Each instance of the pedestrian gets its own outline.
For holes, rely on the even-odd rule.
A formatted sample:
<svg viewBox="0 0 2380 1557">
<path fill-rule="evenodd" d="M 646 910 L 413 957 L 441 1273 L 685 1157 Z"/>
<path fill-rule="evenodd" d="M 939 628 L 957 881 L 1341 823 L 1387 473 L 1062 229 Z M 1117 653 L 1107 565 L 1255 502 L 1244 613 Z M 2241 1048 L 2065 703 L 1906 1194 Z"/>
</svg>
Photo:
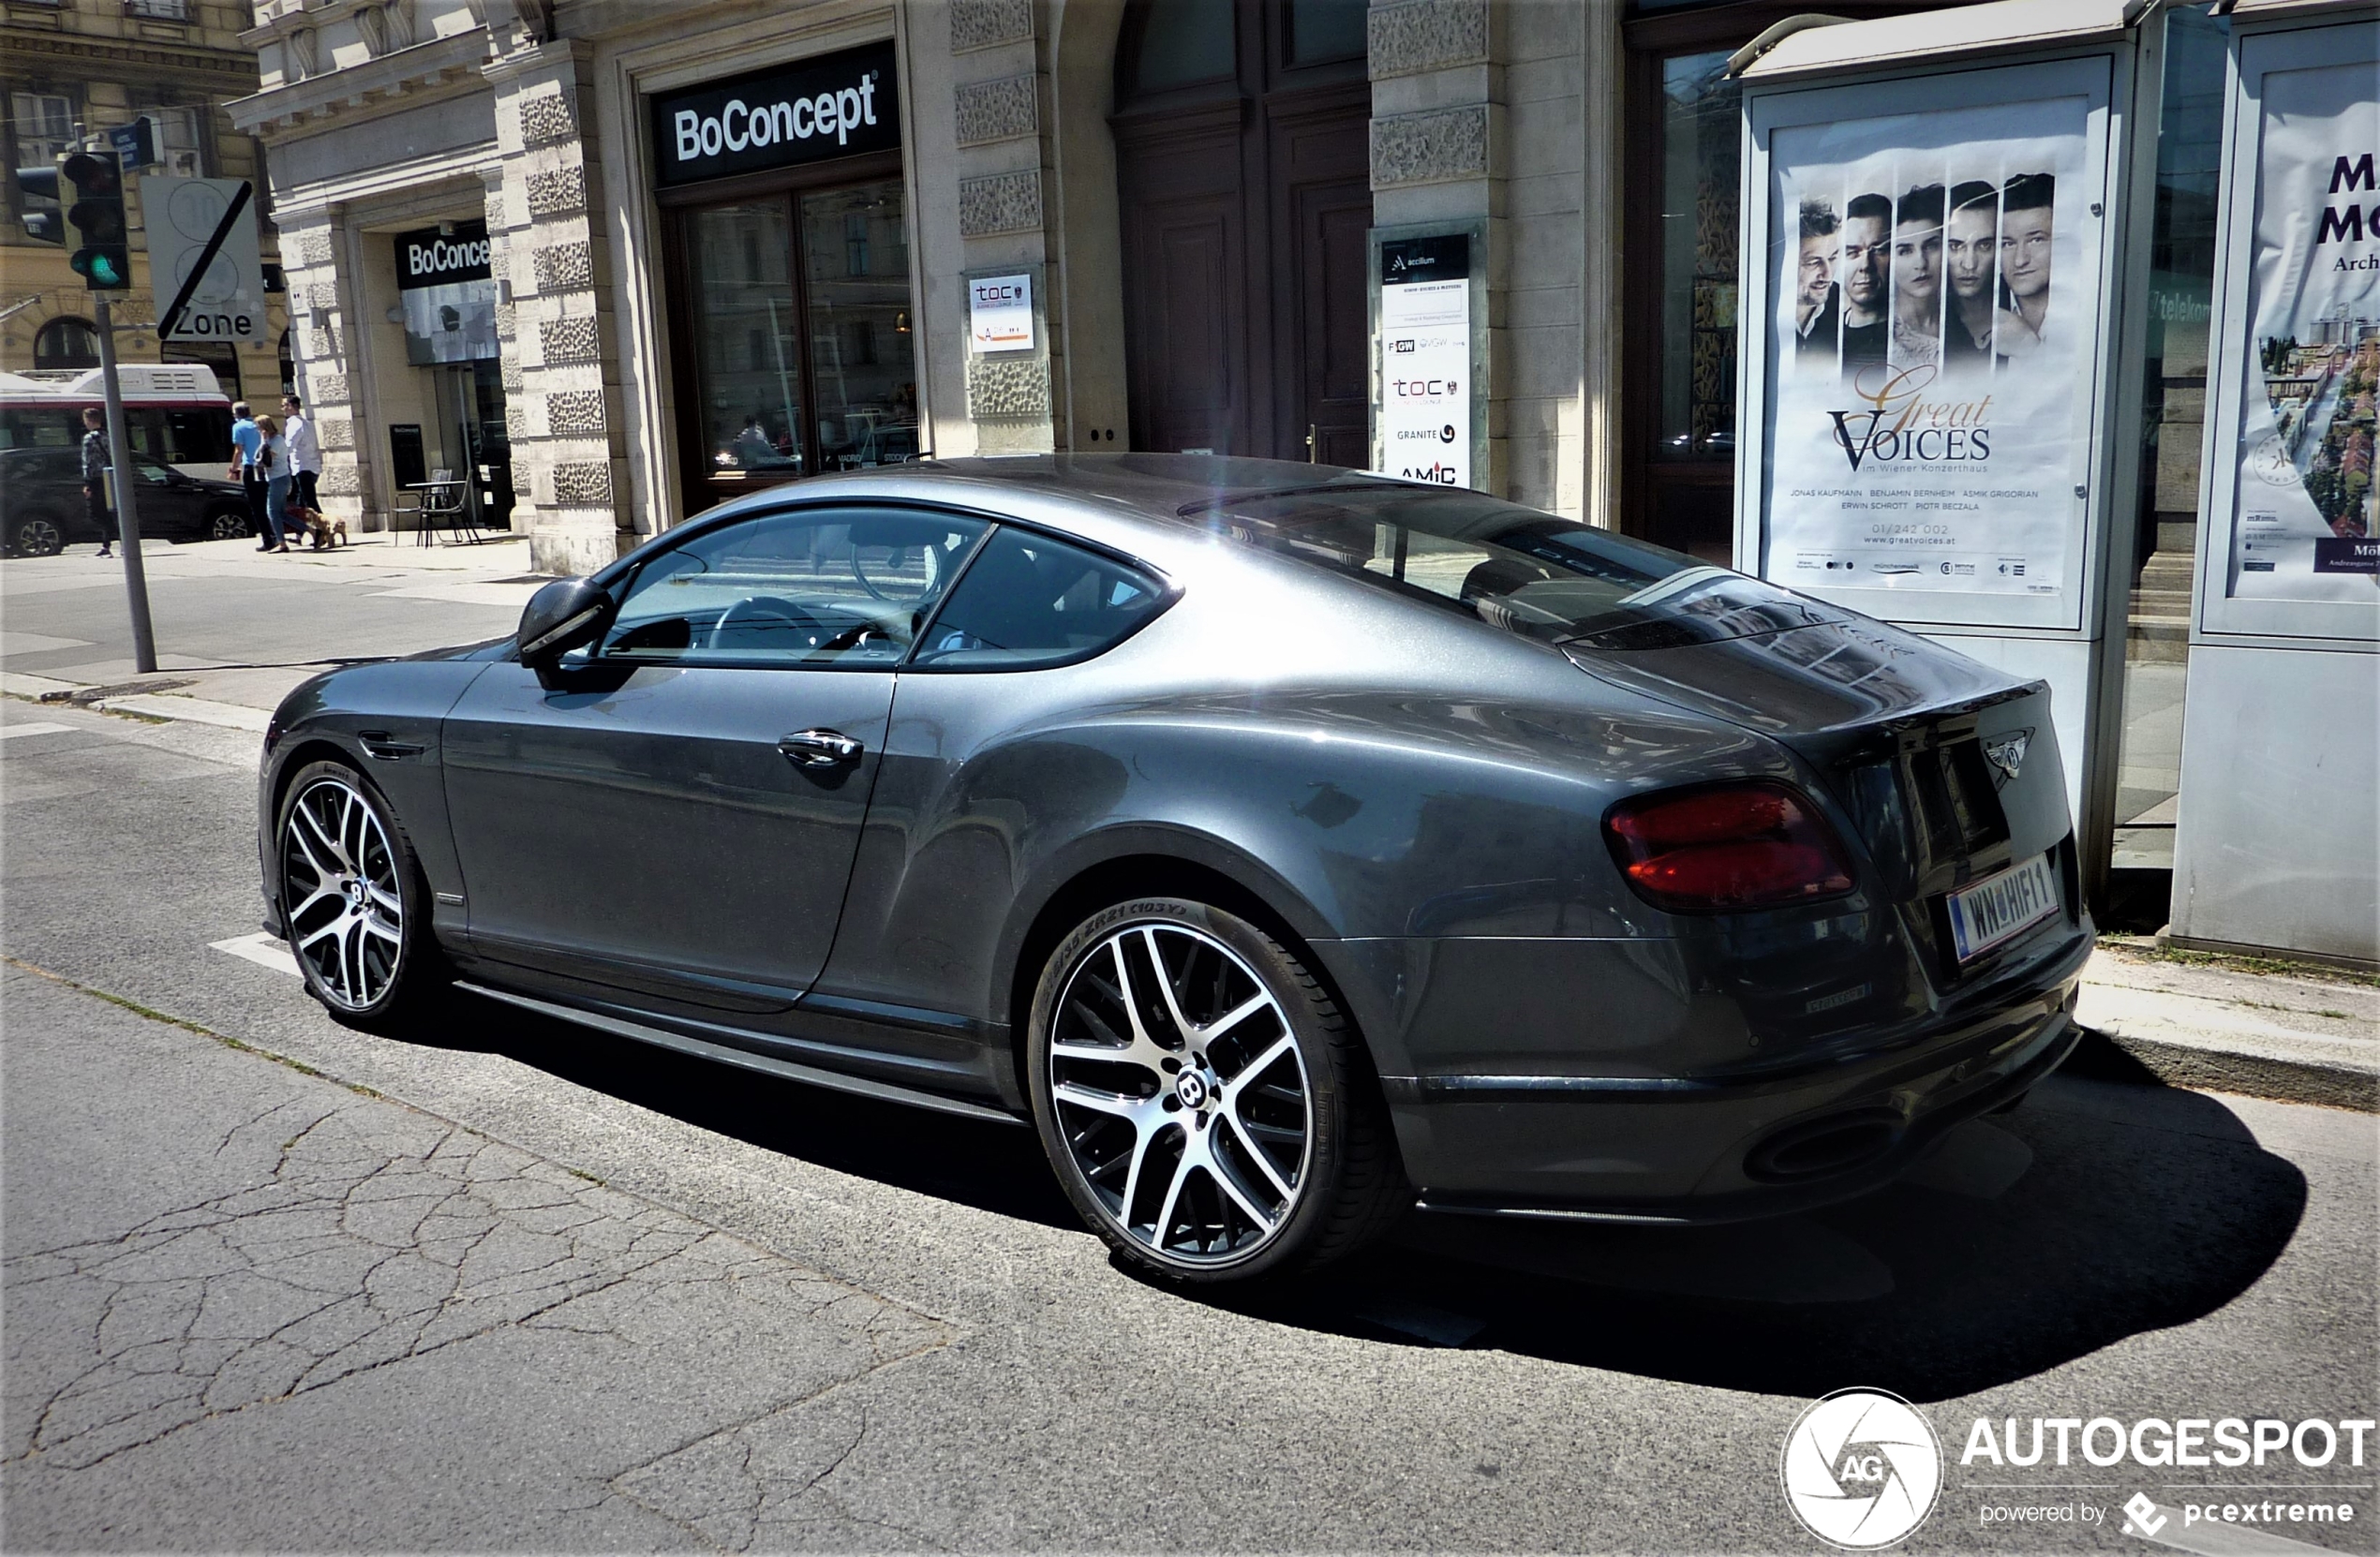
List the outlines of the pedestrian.
<svg viewBox="0 0 2380 1557">
<path fill-rule="evenodd" d="M 82 414 L 85 430 L 81 446 L 81 467 L 88 516 L 100 534 L 99 557 L 110 557 L 116 534 L 115 515 L 109 500 L 109 480 L 113 461 L 104 426 L 104 412 L 99 407 L 86 407 Z"/>
<path fill-rule="evenodd" d="M 288 440 L 293 484 L 291 507 L 308 511 L 319 511 L 317 485 L 322 464 L 319 437 L 309 418 L 304 415 L 300 397 L 292 393 L 281 398 L 281 420 L 283 436 Z"/>
<path fill-rule="evenodd" d="M 229 477 L 242 484 L 253 528 L 262 539 L 258 551 L 272 551 L 280 539 L 272 526 L 267 510 L 265 481 L 255 462 L 262 438 L 248 403 L 242 401 L 234 403 L 231 434 L 234 448 Z"/>
<path fill-rule="evenodd" d="M 269 543 L 261 549 L 288 553 L 287 531 L 291 523 L 289 508 L 292 476 L 288 442 L 277 421 L 269 416 L 255 418 L 255 425 L 260 437 L 259 451 L 253 464 L 262 477 L 266 495 L 265 507 Z"/>
</svg>

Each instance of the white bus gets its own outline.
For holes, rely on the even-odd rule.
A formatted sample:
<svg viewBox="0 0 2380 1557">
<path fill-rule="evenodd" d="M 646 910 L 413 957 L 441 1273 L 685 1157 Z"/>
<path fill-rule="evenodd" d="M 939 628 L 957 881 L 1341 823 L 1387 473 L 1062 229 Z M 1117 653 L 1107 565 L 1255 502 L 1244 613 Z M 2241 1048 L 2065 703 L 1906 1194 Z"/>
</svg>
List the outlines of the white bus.
<svg viewBox="0 0 2380 1557">
<path fill-rule="evenodd" d="M 119 368 L 128 438 L 135 451 L 196 476 L 222 480 L 231 459 L 231 405 L 210 368 L 194 364 L 120 363 Z M 82 409 L 104 403 L 101 369 L 96 368 L 0 373 L 0 449 L 76 446 L 82 437 Z"/>
</svg>

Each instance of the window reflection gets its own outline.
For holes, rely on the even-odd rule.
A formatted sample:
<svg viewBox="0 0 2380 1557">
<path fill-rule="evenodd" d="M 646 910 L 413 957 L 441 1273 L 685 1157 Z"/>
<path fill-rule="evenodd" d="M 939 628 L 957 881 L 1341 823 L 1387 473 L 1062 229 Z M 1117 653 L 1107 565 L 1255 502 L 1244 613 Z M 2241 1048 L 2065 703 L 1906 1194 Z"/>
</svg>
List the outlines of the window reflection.
<svg viewBox="0 0 2380 1557">
<path fill-rule="evenodd" d="M 801 393 L 788 212 L 781 200 L 711 208 L 694 213 L 688 231 L 694 278 L 692 289 L 700 342 L 702 413 L 713 467 L 720 472 L 800 473 L 804 467 L 800 440 Z"/>
<path fill-rule="evenodd" d="M 1659 424 L 1653 457 L 1660 460 L 1733 459 L 1734 440 L 1740 86 L 1724 74 L 1728 51 L 1675 56 L 1662 62 L 1661 318 Z"/>
<path fill-rule="evenodd" d="M 821 469 L 875 466 L 915 458 L 918 450 L 916 382 L 912 341 L 904 191 L 900 179 L 802 196 L 803 247 L 808 259 L 809 340 L 817 404 L 816 437 Z"/>
</svg>

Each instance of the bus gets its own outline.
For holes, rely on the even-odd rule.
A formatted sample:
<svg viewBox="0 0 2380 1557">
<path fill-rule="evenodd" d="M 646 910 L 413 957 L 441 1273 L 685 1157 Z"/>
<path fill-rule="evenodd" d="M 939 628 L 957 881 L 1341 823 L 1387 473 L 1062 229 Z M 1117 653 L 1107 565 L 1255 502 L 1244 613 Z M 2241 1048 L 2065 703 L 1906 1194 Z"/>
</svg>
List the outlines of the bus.
<svg viewBox="0 0 2380 1557">
<path fill-rule="evenodd" d="M 231 405 L 210 368 L 196 364 L 119 363 L 127 437 L 135 451 L 196 476 L 222 480 L 231 459 Z M 105 404 L 101 369 L 95 368 L 0 373 L 0 449 L 73 446 L 82 440 L 83 408 Z"/>
</svg>

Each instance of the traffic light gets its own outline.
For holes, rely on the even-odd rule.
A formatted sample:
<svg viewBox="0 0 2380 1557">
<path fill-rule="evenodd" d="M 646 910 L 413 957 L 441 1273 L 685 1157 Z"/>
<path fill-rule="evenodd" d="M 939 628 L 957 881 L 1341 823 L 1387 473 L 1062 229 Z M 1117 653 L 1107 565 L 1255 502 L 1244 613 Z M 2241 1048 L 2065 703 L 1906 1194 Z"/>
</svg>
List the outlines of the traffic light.
<svg viewBox="0 0 2380 1557">
<path fill-rule="evenodd" d="M 59 175 L 54 166 L 18 168 L 12 171 L 22 195 L 20 208 L 27 238 L 37 242 L 62 245 L 64 239 L 63 216 L 58 200 Z"/>
<path fill-rule="evenodd" d="M 79 231 L 80 245 L 70 259 L 70 265 L 91 290 L 129 290 L 132 281 L 120 159 L 114 152 L 78 152 L 67 155 L 59 164 L 59 176 L 75 190 L 73 202 L 67 212 L 67 221 Z"/>
</svg>

